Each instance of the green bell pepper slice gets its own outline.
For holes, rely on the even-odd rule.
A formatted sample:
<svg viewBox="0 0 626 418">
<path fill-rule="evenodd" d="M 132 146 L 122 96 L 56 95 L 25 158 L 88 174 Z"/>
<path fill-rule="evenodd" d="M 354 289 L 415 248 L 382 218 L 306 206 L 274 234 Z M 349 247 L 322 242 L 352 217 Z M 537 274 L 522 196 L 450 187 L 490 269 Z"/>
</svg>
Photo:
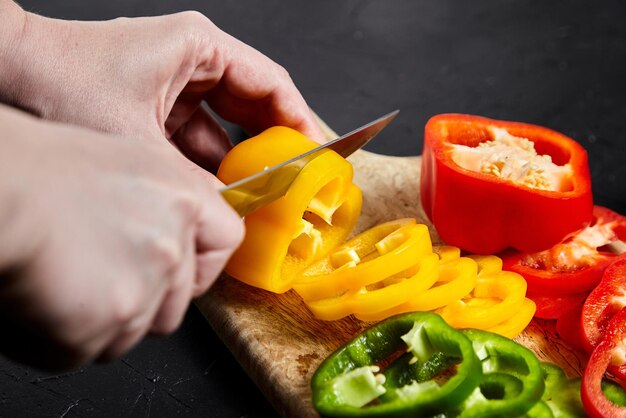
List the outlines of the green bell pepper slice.
<svg viewBox="0 0 626 418">
<path fill-rule="evenodd" d="M 581 378 L 568 378 L 562 369 L 558 366 L 554 364 L 542 361 L 541 366 L 544 372 L 545 390 L 542 400 L 548 405 L 552 412 L 554 418 L 571 418 L 586 417 L 587 415 L 584 409 L 581 398 Z M 602 383 L 602 390 L 607 398 L 617 405 L 626 406 L 626 392 L 619 384 L 605 379 Z"/>
<path fill-rule="evenodd" d="M 560 367 L 552 363 L 542 362 L 541 367 L 544 372 L 545 390 L 542 399 L 550 408 L 555 418 L 587 417 L 582 404 L 580 392 L 580 378 L 575 378 L 569 379 Z"/>
<path fill-rule="evenodd" d="M 490 332 L 474 329 L 466 329 L 461 332 L 471 340 L 475 351 L 481 361 L 484 377 L 474 393 L 461 405 L 458 416 L 462 418 L 485 417 L 513 417 L 522 416 L 532 409 L 541 399 L 545 389 L 544 374 L 539 361 L 533 352 L 508 338 Z"/>
<path fill-rule="evenodd" d="M 555 418 L 555 416 L 549 405 L 543 401 L 539 401 L 522 417 L 531 418 Z"/>
<path fill-rule="evenodd" d="M 427 312 L 417 312 L 392 317 L 371 327 L 340 348 L 323 361 L 312 378 L 311 385 L 314 407 L 324 417 L 381 417 L 385 416 L 402 417 L 431 416 L 443 413 L 459 405 L 475 390 L 482 378 L 481 364 L 469 339 L 461 333 L 448 325 L 439 315 Z"/>
</svg>

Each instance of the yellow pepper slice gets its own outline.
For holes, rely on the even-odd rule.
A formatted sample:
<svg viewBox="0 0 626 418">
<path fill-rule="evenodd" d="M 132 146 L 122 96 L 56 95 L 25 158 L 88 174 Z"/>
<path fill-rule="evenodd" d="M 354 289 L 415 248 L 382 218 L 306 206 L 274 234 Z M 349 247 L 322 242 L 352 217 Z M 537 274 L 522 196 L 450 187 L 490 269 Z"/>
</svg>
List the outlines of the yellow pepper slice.
<svg viewBox="0 0 626 418">
<path fill-rule="evenodd" d="M 356 291 L 351 290 L 337 297 L 307 302 L 309 308 L 316 318 L 324 320 L 336 320 L 352 314 L 367 314 L 389 309 L 405 302 L 413 295 L 429 288 L 437 280 L 438 257 L 433 253 L 422 258 L 416 267 L 416 273 L 408 277 L 401 273 Z"/>
<path fill-rule="evenodd" d="M 501 271 L 485 275 L 479 275 L 476 286 L 471 294 L 465 298 L 452 302 L 441 309 L 437 312 L 452 326 L 456 328 L 470 328 L 489 329 L 517 314 L 525 299 L 526 289 L 526 281 L 518 274 L 505 271 Z"/>
<path fill-rule="evenodd" d="M 519 334 L 528 324 L 534 314 L 534 307 L 527 302 L 525 297 L 527 285 L 523 277 L 515 273 L 502 270 L 502 260 L 496 256 L 480 256 L 474 255 L 470 257 L 476 261 L 478 266 L 478 277 L 476 286 L 472 293 L 466 297 L 449 304 L 437 311 L 452 327 L 460 328 L 497 329 L 500 334 L 513 337 Z M 528 314 L 532 307 L 532 314 Z"/>
<path fill-rule="evenodd" d="M 495 326 L 488 329 L 487 330 L 504 336 L 510 338 L 514 338 L 521 334 L 531 321 L 536 311 L 536 305 L 532 300 L 525 298 L 522 305 L 515 314 L 503 322 Z"/>
<path fill-rule="evenodd" d="M 434 286 L 423 292 L 415 294 L 405 303 L 384 311 L 355 315 L 360 319 L 366 321 L 378 321 L 396 314 L 417 311 L 430 311 L 444 306 L 456 300 L 463 298 L 473 290 L 476 284 L 477 278 L 477 264 L 473 259 L 466 257 L 461 257 L 445 262 L 440 262 L 437 280 Z"/>
<path fill-rule="evenodd" d="M 306 164 L 285 195 L 274 202 L 245 216 L 246 235 L 243 242 L 231 258 L 225 269 L 229 275 L 248 284 L 278 293 L 285 292 L 291 288 L 294 277 L 309 264 L 325 255 L 344 241 L 354 226 L 360 213 L 362 198 L 360 190 L 352 183 L 353 170 L 351 164 L 331 150 L 327 150 Z M 273 127 L 256 136 L 242 142 L 233 148 L 225 157 L 218 171 L 218 178 L 227 185 L 314 148 L 317 144 L 297 131 L 284 127 Z"/>
<path fill-rule="evenodd" d="M 449 261 L 460 257 L 460 248 L 458 247 L 442 245 L 437 246 L 433 246 L 433 252 L 437 254 L 442 262 Z"/>
<path fill-rule="evenodd" d="M 487 276 L 492 274 L 502 272 L 503 262 L 500 257 L 493 255 L 469 255 L 468 257 L 473 259 L 477 263 L 479 276 Z"/>
<path fill-rule="evenodd" d="M 327 256 L 312 264 L 299 275 L 293 286 L 297 293 L 307 302 L 321 299 L 337 297 L 350 290 L 355 291 L 412 268 L 425 256 L 432 253 L 432 246 L 428 230 L 425 225 L 415 223 L 415 219 L 407 218 L 380 224 L 358 235 L 333 251 Z M 356 253 L 356 257 L 345 256 L 351 252 Z"/>
</svg>

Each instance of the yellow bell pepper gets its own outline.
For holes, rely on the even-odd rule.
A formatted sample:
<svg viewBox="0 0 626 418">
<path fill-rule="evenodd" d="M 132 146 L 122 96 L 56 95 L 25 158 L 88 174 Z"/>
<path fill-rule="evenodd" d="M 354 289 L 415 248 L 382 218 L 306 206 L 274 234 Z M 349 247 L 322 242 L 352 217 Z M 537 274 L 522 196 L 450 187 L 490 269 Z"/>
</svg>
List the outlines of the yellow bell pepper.
<svg viewBox="0 0 626 418">
<path fill-rule="evenodd" d="M 332 251 L 325 257 L 312 264 L 300 274 L 292 286 L 305 302 L 337 297 L 348 291 L 356 291 L 402 272 L 415 274 L 414 269 L 421 259 L 432 252 L 432 246 L 427 226 L 420 224 L 416 224 L 414 219 L 406 218 L 380 224 L 358 235 L 341 246 Z"/>
<path fill-rule="evenodd" d="M 389 309 L 405 302 L 415 294 L 423 291 L 429 288 L 437 278 L 438 258 L 435 254 L 430 254 L 421 259 L 416 266 L 416 273 L 408 277 L 405 271 L 369 286 L 356 290 L 349 290 L 340 296 L 306 302 L 309 308 L 316 318 L 324 320 L 336 320 L 352 314 L 358 315 L 375 313 L 380 311 Z"/>
<path fill-rule="evenodd" d="M 479 276 L 489 276 L 493 274 L 498 273 L 502 271 L 503 263 L 502 259 L 500 257 L 493 255 L 469 255 L 468 257 L 473 259 L 477 263 Z"/>
<path fill-rule="evenodd" d="M 467 295 L 474 289 L 477 278 L 477 263 L 473 260 L 467 257 L 460 257 L 439 263 L 439 269 L 436 282 L 432 287 L 422 292 L 417 293 L 411 296 L 407 302 L 390 309 L 374 313 L 356 315 L 359 319 L 367 321 L 377 321 L 391 316 L 397 314 L 416 311 L 430 311 L 446 305 Z"/>
<path fill-rule="evenodd" d="M 335 248 L 346 239 L 356 222 L 360 213 L 362 198 L 360 190 L 352 182 L 353 170 L 351 164 L 333 151 L 325 150 L 304 167 L 283 197 L 268 205 L 250 213 L 245 218 L 246 234 L 243 242 L 231 258 L 225 269 L 229 275 L 251 285 L 278 293 L 291 289 L 293 279 L 303 269 Z M 319 145 L 297 131 L 284 127 L 273 127 L 256 136 L 242 142 L 233 148 L 224 158 L 217 175 L 222 182 L 229 184 L 294 157 Z"/>
<path fill-rule="evenodd" d="M 466 298 L 457 300 L 447 305 L 438 312 L 451 326 L 458 328 L 474 328 L 487 329 L 496 325 L 516 314 L 525 299 L 526 281 L 520 276 L 509 272 L 499 271 L 501 272 L 478 278 L 476 286 L 471 294 Z"/>
<path fill-rule="evenodd" d="M 502 260 L 496 256 L 471 256 L 478 264 L 478 277 L 476 286 L 470 295 L 462 299 L 457 300 L 436 311 L 452 326 L 458 328 L 500 329 L 502 333 L 506 332 L 506 336 L 518 329 L 520 333 L 530 321 L 533 315 L 528 316 L 527 312 L 531 307 L 526 300 L 526 282 L 521 275 L 506 271 L 502 271 Z"/>
<path fill-rule="evenodd" d="M 487 331 L 493 332 L 509 338 L 515 338 L 526 328 L 531 321 L 536 311 L 536 305 L 531 299 L 525 298 L 519 310 L 512 316 L 501 323 L 493 327 L 487 329 Z"/>
<path fill-rule="evenodd" d="M 433 246 L 433 252 L 438 255 L 442 262 L 449 261 L 460 257 L 460 248 L 458 247 L 442 245 Z"/>
</svg>

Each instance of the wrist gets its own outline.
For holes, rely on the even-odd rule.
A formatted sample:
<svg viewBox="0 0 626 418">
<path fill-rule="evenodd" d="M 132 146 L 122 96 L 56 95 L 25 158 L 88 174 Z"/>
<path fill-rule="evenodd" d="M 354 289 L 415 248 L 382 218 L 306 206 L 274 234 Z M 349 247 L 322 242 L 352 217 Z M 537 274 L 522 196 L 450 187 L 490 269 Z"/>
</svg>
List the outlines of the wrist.
<svg viewBox="0 0 626 418">
<path fill-rule="evenodd" d="M 35 192 L 32 186 L 32 164 L 37 162 L 28 157 L 37 154 L 33 139 L 40 135 L 32 130 L 39 130 L 38 126 L 40 122 L 20 112 L 0 104 L 0 277 L 4 272 L 25 266 L 42 242 L 41 216 L 36 215 L 37 209 L 29 201 L 29 196 Z"/>
<path fill-rule="evenodd" d="M 0 27 L 0 102 L 6 103 L 12 105 L 16 104 L 16 90 L 19 89 L 20 79 L 22 71 L 17 67 L 17 63 L 20 59 L 22 45 L 22 41 L 28 26 L 28 20 L 27 13 L 22 9 L 12 0 L 0 0 L 0 17 L 3 23 Z"/>
<path fill-rule="evenodd" d="M 0 27 L 0 57 L 5 57 L 5 53 L 9 52 L 14 45 L 19 39 L 24 27 L 26 16 L 26 12 L 17 4 L 11 0 L 0 0 L 0 16 L 3 24 Z"/>
<path fill-rule="evenodd" d="M 63 32 L 54 25 L 55 20 L 43 17 L 27 12 L 10 0 L 0 0 L 0 14 L 3 24 L 0 30 L 0 102 L 29 112 L 36 115 L 42 115 L 46 107 L 45 101 L 50 95 L 46 93 L 55 64 L 60 57 L 57 46 L 63 42 L 58 42 L 56 38 L 63 36 Z"/>
</svg>

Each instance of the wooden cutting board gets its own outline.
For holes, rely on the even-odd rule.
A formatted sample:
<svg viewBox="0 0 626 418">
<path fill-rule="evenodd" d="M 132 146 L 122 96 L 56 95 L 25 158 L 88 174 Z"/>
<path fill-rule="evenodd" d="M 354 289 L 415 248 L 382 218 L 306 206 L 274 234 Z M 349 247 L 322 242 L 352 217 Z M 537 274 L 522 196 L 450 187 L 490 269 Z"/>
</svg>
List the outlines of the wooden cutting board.
<svg viewBox="0 0 626 418">
<path fill-rule="evenodd" d="M 311 403 L 310 380 L 320 362 L 337 348 L 369 325 L 351 317 L 338 321 L 328 322 L 315 319 L 294 291 L 279 295 L 251 287 L 229 277 L 222 275 L 208 293 L 195 302 L 220 337 L 281 416 L 286 417 L 318 417 Z M 362 214 L 355 229 L 355 234 L 382 222 L 403 217 L 413 217 L 429 226 L 433 243 L 441 243 L 434 229 L 427 219 L 420 205 L 419 186 L 421 157 L 398 157 L 384 156 L 364 151 L 359 151 L 349 158 L 354 167 L 356 184 L 363 190 Z M 584 357 L 561 341 L 556 334 L 554 322 L 534 319 L 517 341 L 531 349 L 542 359 L 558 364 L 571 376 L 580 375 Z"/>
</svg>

